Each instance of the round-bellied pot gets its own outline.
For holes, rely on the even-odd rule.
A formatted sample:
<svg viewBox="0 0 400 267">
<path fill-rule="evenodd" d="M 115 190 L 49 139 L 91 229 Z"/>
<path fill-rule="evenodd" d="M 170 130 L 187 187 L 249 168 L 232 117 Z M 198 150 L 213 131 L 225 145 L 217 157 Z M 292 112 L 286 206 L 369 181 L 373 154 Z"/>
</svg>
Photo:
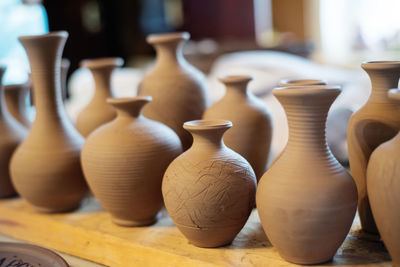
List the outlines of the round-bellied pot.
<svg viewBox="0 0 400 267">
<path fill-rule="evenodd" d="M 161 189 L 162 178 L 166 169 L 172 160 L 178 156 L 182 151 L 180 140 L 174 131 L 161 123 L 146 118 L 141 115 L 141 108 L 151 101 L 151 97 L 137 97 L 133 98 L 107 99 L 109 103 L 117 110 L 117 118 L 95 130 L 87 139 L 82 151 L 82 164 L 85 176 L 92 191 L 107 211 L 111 213 L 113 222 L 123 226 L 140 226 L 155 223 L 157 214 L 163 205 Z"/>
<path fill-rule="evenodd" d="M 201 247 L 217 247 L 231 243 L 246 222 L 254 205 L 256 182 L 256 177 L 249 163 L 240 155 L 227 147 L 222 140 L 223 133 L 232 126 L 232 122 L 225 120 L 198 120 L 184 123 L 184 128 L 192 134 L 194 139 L 192 147 L 182 154 L 171 163 L 164 176 L 162 189 L 165 205 L 172 219 L 180 231 L 193 245 Z"/>
<path fill-rule="evenodd" d="M 4 86 L 5 98 L 7 106 L 9 112 L 19 123 L 28 128 L 30 127 L 32 123 L 29 118 L 27 100 L 28 102 L 28 94 L 31 86 L 31 82 L 20 84 L 16 84 Z"/>
<path fill-rule="evenodd" d="M 305 86 L 303 87 L 291 87 L 274 89 L 273 93 L 285 109 L 289 126 L 289 141 L 281 156 L 275 163 L 263 176 L 259 182 L 256 199 L 259 214 L 263 228 L 269 239 L 284 259 L 297 264 L 315 264 L 330 261 L 344 240 L 351 226 L 357 208 L 357 190 L 353 179 L 333 156 L 327 146 L 325 134 L 325 124 L 328 111 L 332 103 L 340 93 L 339 87 L 329 86 Z"/>
</svg>

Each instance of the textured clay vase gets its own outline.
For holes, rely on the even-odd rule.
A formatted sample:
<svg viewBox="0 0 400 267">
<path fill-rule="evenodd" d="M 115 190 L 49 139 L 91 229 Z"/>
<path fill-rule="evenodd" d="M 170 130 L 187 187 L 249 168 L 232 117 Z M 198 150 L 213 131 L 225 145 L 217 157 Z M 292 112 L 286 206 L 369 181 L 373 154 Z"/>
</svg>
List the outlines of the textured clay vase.
<svg viewBox="0 0 400 267">
<path fill-rule="evenodd" d="M 352 178 L 333 156 L 327 146 L 325 134 L 325 124 L 328 111 L 331 105 L 340 93 L 339 87 L 329 86 L 307 86 L 302 87 L 277 88 L 273 92 L 284 108 L 288 119 L 289 129 L 289 141 L 282 155 L 264 175 L 259 182 L 256 199 L 259 214 L 263 228 L 269 239 L 284 259 L 290 262 L 298 264 L 315 264 L 329 261 L 343 242 L 351 226 L 357 208 L 357 191 L 355 183 Z"/>
<path fill-rule="evenodd" d="M 10 168 L 13 183 L 18 193 L 38 210 L 44 212 L 58 212 L 67 211 L 77 208 L 87 192 L 87 187 L 80 164 L 80 151 L 84 141 L 83 137 L 78 133 L 70 121 L 64 109 L 61 92 L 60 70 L 61 56 L 64 45 L 68 36 L 68 32 L 60 31 L 42 35 L 18 37 L 27 52 L 32 73 L 36 111 L 36 117 L 27 137 L 17 149 L 12 158 Z"/>
<path fill-rule="evenodd" d="M 6 102 L 4 98 L 4 89 L 2 85 L 2 79 L 5 72 L 6 68 L 0 65 L 0 198 L 8 197 L 14 195 L 16 193 L 11 181 L 9 173 L 9 164 L 12 154 L 19 144 L 25 137 L 28 131 L 15 119 L 14 119 L 7 109 Z"/>
<path fill-rule="evenodd" d="M 367 170 L 367 182 L 368 194 L 373 215 L 377 225 L 380 234 L 393 260 L 393 266 L 400 266 L 400 180 L 400 132 L 394 138 L 382 144 L 375 149 L 370 157 Z M 398 114 L 400 114 L 400 92 L 397 88 L 389 91 L 389 97 L 398 103 Z"/>
<path fill-rule="evenodd" d="M 230 148 L 245 158 L 251 165 L 255 173 L 258 180 L 266 171 L 272 136 L 272 120 L 271 115 L 267 107 L 263 101 L 259 99 L 247 90 L 247 84 L 253 79 L 249 76 L 229 76 L 218 79 L 226 85 L 226 94 L 222 99 L 207 109 L 203 115 L 203 119 L 222 119 L 231 121 L 233 126 L 224 136 L 224 143 Z"/>
<path fill-rule="evenodd" d="M 188 40 L 190 36 L 186 31 L 182 33 L 152 34 L 148 36 L 147 41 L 155 47 L 157 54 L 157 59 L 155 65 L 151 70 L 144 78 L 140 84 L 138 90 L 139 95 L 146 96 L 148 95 L 153 97 L 153 101 L 144 107 L 143 114 L 148 118 L 162 122 L 174 130 L 180 138 L 184 150 L 188 149 L 192 142 L 192 138 L 190 134 L 182 128 L 184 122 L 192 120 L 201 119 L 203 113 L 206 108 L 208 101 L 207 82 L 203 73 L 196 69 L 185 60 L 183 56 L 182 49 L 184 42 Z"/>
<path fill-rule="evenodd" d="M 86 137 L 94 130 L 105 123 L 110 121 L 116 117 L 116 111 L 106 102 L 107 98 L 112 97 L 111 80 L 112 73 L 115 68 L 123 65 L 123 59 L 119 58 L 99 58 L 101 59 L 85 60 L 81 61 L 81 67 L 90 69 L 93 75 L 95 83 L 95 93 L 90 103 L 82 110 L 78 116 L 76 126 L 79 132 L 85 137 Z"/>
<path fill-rule="evenodd" d="M 109 103 L 116 109 L 118 114 L 116 119 L 98 128 L 88 137 L 82 150 L 82 164 L 85 176 L 92 191 L 106 210 L 111 213 L 113 222 L 123 226 L 139 226 L 153 224 L 156 220 L 157 214 L 163 205 L 161 186 L 163 175 L 168 166 L 182 151 L 180 140 L 174 131 L 161 123 L 147 119 L 141 115 L 142 107 L 150 101 L 152 97 L 137 97 L 135 98 L 107 99 Z"/>
<path fill-rule="evenodd" d="M 367 102 L 363 107 L 353 114 L 349 121 L 348 130 L 348 147 L 350 167 L 351 173 L 356 182 L 358 191 L 358 210 L 363 231 L 375 234 L 379 234 L 378 233 L 370 207 L 367 191 L 366 180 L 366 173 L 369 157 L 376 147 L 394 137 L 400 129 L 400 118 L 397 104 L 389 99 L 387 95 L 388 91 L 392 88 L 397 88 L 400 75 L 400 61 L 377 61 L 362 64 L 362 68 L 367 72 L 371 80 L 372 86 L 371 94 Z"/>
<path fill-rule="evenodd" d="M 28 95 L 31 85 L 31 81 L 23 84 L 17 84 L 9 85 L 5 86 L 5 97 L 8 109 L 10 113 L 19 123 L 28 128 L 30 127 L 32 123 L 29 118 L 27 100 L 28 102 Z"/>
<path fill-rule="evenodd" d="M 162 190 L 165 204 L 170 216 L 180 231 L 193 245 L 201 247 L 216 247 L 230 244 L 246 222 L 254 205 L 256 185 L 256 177 L 249 163 L 240 155 L 227 147 L 222 140 L 223 133 L 233 125 L 230 121 L 222 120 L 198 120 L 184 123 L 184 128 L 192 134 L 194 140 L 191 148 L 182 154 L 171 163 L 164 176 Z"/>
</svg>

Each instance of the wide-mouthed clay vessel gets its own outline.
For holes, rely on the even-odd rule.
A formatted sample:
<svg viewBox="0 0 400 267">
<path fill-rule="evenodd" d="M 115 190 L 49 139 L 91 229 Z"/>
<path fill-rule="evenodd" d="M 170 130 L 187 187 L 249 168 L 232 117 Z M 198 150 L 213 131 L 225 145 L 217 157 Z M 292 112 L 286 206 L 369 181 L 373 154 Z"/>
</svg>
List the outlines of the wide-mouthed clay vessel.
<svg viewBox="0 0 400 267">
<path fill-rule="evenodd" d="M 142 107 L 151 101 L 151 97 L 136 97 L 134 98 L 108 99 L 109 103 L 116 109 L 118 114 L 116 119 L 96 129 L 87 139 L 82 151 L 82 164 L 85 176 L 92 191 L 106 210 L 111 213 L 113 222 L 123 226 L 139 226 L 152 224 L 156 221 L 156 217 L 163 204 L 161 189 L 162 180 L 164 173 L 171 161 L 179 155 L 182 151 L 180 140 L 174 131 L 161 123 L 146 118 L 141 115 Z"/>
<path fill-rule="evenodd" d="M 68 35 L 66 31 L 60 31 L 42 35 L 18 37 L 26 51 L 29 59 L 32 74 L 36 112 L 36 117 L 26 138 L 17 149 L 12 158 L 10 168 L 13 183 L 18 193 L 38 210 L 44 212 L 60 212 L 67 211 L 77 208 L 86 194 L 88 189 L 84 179 L 80 163 L 80 151 L 84 141 L 83 137 L 79 134 L 70 121 L 64 108 L 61 93 L 60 68 L 62 51 Z"/>
<path fill-rule="evenodd" d="M 8 85 L 4 87 L 5 97 L 6 102 L 8 110 L 10 113 L 19 123 L 28 128 L 33 124 L 29 118 L 28 109 L 28 94 L 31 86 L 31 82 L 29 80 L 27 83 L 19 84 Z"/>
<path fill-rule="evenodd" d="M 333 156 L 327 146 L 325 134 L 325 124 L 328 111 L 331 105 L 340 93 L 339 87 L 329 86 L 304 86 L 300 87 L 279 88 L 272 91 L 284 108 L 288 119 L 289 129 L 289 141 L 282 155 L 260 180 L 258 186 L 256 200 L 259 214 L 263 228 L 270 241 L 284 259 L 290 262 L 298 264 L 315 264 L 330 261 L 344 240 L 351 226 L 357 208 L 357 190 L 353 179 Z"/>
<path fill-rule="evenodd" d="M 382 239 L 392 258 L 393 266 L 400 266 L 400 179 L 400 132 L 394 138 L 380 145 L 373 152 L 370 157 L 367 170 L 367 189 L 373 216 Z M 399 113 L 400 115 L 400 91 L 396 89 L 389 90 L 389 98 L 397 102 Z"/>
<path fill-rule="evenodd" d="M 16 193 L 11 181 L 9 173 L 9 165 L 12 154 L 19 144 L 25 137 L 27 133 L 26 128 L 21 125 L 18 121 L 11 116 L 7 109 L 6 102 L 4 98 L 4 88 L 2 84 L 2 79 L 5 72 L 6 68 L 0 65 L 0 198 L 8 197 L 14 195 Z"/>
<path fill-rule="evenodd" d="M 258 181 L 266 170 L 268 158 L 270 151 L 272 132 L 272 120 L 270 112 L 264 102 L 247 90 L 247 84 L 253 79 L 249 76 L 227 76 L 219 79 L 226 87 L 226 92 L 224 97 L 219 101 L 207 109 L 203 115 L 203 119 L 222 119 L 232 121 L 233 127 L 224 134 L 224 143 L 230 148 L 245 158 L 251 165 L 255 173 Z"/>
<path fill-rule="evenodd" d="M 184 122 L 192 120 L 201 119 L 203 113 L 206 108 L 208 101 L 207 81 L 203 73 L 202 73 L 187 62 L 183 56 L 182 49 L 183 45 L 191 36 L 186 32 L 178 33 L 154 34 L 147 36 L 147 42 L 153 45 L 157 53 L 157 58 L 154 66 L 141 82 L 138 89 L 139 95 L 146 96 L 148 95 L 153 97 L 153 101 L 144 107 L 143 114 L 148 118 L 162 122 L 174 130 L 180 138 L 184 150 L 188 149 L 193 141 L 191 135 L 182 128 Z"/>
<path fill-rule="evenodd" d="M 358 191 L 358 211 L 363 231 L 371 233 L 378 234 L 378 233 L 370 207 L 367 190 L 366 181 L 366 173 L 369 157 L 376 147 L 394 137 L 400 129 L 400 118 L 397 104 L 388 98 L 387 93 L 392 88 L 397 88 L 400 75 L 400 61 L 375 61 L 364 63 L 361 65 L 370 77 L 372 85 L 372 89 L 371 94 L 367 102 L 363 107 L 353 114 L 349 121 L 348 130 L 348 144 L 349 160 L 351 173 L 356 182 Z"/>
<path fill-rule="evenodd" d="M 193 145 L 170 164 L 164 176 L 162 190 L 166 208 L 173 221 L 185 237 L 194 245 L 200 247 L 217 247 L 230 244 L 246 222 L 254 205 L 256 185 L 256 177 L 249 163 L 241 156 L 226 146 L 222 140 L 223 133 L 232 126 L 232 122 L 225 120 L 198 120 L 185 123 L 183 127 L 193 135 Z"/>
<path fill-rule="evenodd" d="M 90 103 L 82 110 L 78 116 L 76 126 L 79 132 L 85 137 L 86 137 L 94 130 L 103 124 L 110 121 L 116 117 L 116 111 L 106 102 L 107 98 L 112 97 L 111 81 L 112 73 L 114 69 L 123 65 L 123 58 L 99 58 L 101 59 L 83 60 L 81 63 L 81 67 L 87 68 L 92 72 L 95 83 L 95 93 Z"/>
</svg>

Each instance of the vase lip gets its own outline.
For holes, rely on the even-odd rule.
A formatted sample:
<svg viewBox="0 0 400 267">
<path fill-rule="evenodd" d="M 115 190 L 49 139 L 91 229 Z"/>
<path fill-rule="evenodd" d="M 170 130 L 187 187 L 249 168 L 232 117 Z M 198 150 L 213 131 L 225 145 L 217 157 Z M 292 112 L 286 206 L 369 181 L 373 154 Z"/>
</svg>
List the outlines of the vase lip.
<svg viewBox="0 0 400 267">
<path fill-rule="evenodd" d="M 106 67 L 120 67 L 124 64 L 124 60 L 122 58 L 118 57 L 102 57 L 104 58 L 85 59 L 80 62 L 80 66 L 83 68 L 94 69 Z"/>
<path fill-rule="evenodd" d="M 400 68 L 400 61 L 366 61 L 361 64 L 361 67 L 365 70 L 384 70 L 389 69 Z"/>
<path fill-rule="evenodd" d="M 327 85 L 327 83 L 325 80 L 319 79 L 284 79 L 280 81 L 279 86 L 281 87 L 298 86 L 317 85 Z"/>
<path fill-rule="evenodd" d="M 394 89 L 390 89 L 388 92 L 388 97 L 393 100 L 400 101 L 400 89 L 398 88 L 392 88 Z"/>
<path fill-rule="evenodd" d="M 224 129 L 231 128 L 232 126 L 232 122 L 228 120 L 216 119 L 212 119 L 208 120 L 196 120 L 188 121 L 183 124 L 183 128 L 187 130 L 205 130 L 220 129 Z"/>
<path fill-rule="evenodd" d="M 147 103 L 152 101 L 152 97 L 150 96 L 137 96 L 135 97 L 130 97 L 112 98 L 107 98 L 106 101 L 109 104 L 115 105 L 122 104 L 127 104 L 139 102 L 145 102 Z"/>
<path fill-rule="evenodd" d="M 172 32 L 168 33 L 157 33 L 148 35 L 146 39 L 149 44 L 153 44 L 169 42 L 179 40 L 189 40 L 190 38 L 190 33 L 186 32 Z"/>
<path fill-rule="evenodd" d="M 18 39 L 21 40 L 29 40 L 41 38 L 55 37 L 59 37 L 68 38 L 69 35 L 67 31 L 52 31 L 50 32 L 45 34 L 33 35 L 27 35 L 19 36 Z"/>
<path fill-rule="evenodd" d="M 221 75 L 223 76 L 219 76 L 218 79 L 220 82 L 229 84 L 230 83 L 248 82 L 254 79 L 253 78 L 253 77 L 249 75 Z"/>
<path fill-rule="evenodd" d="M 341 87 L 337 85 L 307 85 L 303 86 L 299 86 L 279 87 L 274 89 L 273 91 L 273 95 L 278 96 L 308 96 L 325 95 L 329 93 L 337 95 L 341 92 Z"/>
</svg>

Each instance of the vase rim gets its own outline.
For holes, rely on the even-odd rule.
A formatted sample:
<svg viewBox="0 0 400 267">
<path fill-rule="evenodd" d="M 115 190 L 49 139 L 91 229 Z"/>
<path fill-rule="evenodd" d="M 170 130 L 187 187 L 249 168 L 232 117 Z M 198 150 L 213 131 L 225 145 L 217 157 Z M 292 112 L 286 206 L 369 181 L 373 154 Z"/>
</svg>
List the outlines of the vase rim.
<svg viewBox="0 0 400 267">
<path fill-rule="evenodd" d="M 19 36 L 18 39 L 21 40 L 27 40 L 40 38 L 55 37 L 59 37 L 68 38 L 69 35 L 67 31 L 53 31 L 45 34 L 35 35 L 27 35 Z"/>
<path fill-rule="evenodd" d="M 133 103 L 141 101 L 142 102 L 148 102 L 152 101 L 152 97 L 150 96 L 138 96 L 134 97 L 130 97 L 112 98 L 107 98 L 107 103 L 112 104 L 126 104 Z"/>
<path fill-rule="evenodd" d="M 332 93 L 337 94 L 341 92 L 341 87 L 336 85 L 308 85 L 304 86 L 297 86 L 281 87 L 275 88 L 272 93 L 276 96 L 302 96 L 323 95 L 328 93 Z"/>
<path fill-rule="evenodd" d="M 146 39 L 148 43 L 152 44 L 168 42 L 179 40 L 189 40 L 190 38 L 190 34 L 187 32 L 172 32 L 170 33 L 160 33 L 152 34 L 148 35 Z"/>
<path fill-rule="evenodd" d="M 304 86 L 309 85 L 327 85 L 327 83 L 325 80 L 319 79 L 282 79 L 279 84 L 281 87 L 288 86 L 295 86 L 300 85 Z"/>
<path fill-rule="evenodd" d="M 247 82 L 253 80 L 253 77 L 249 75 L 223 75 L 218 77 L 218 80 L 223 83 L 232 83 L 243 82 Z"/>
<path fill-rule="evenodd" d="M 224 129 L 232 127 L 232 122 L 228 120 L 217 119 L 213 119 L 211 120 L 196 120 L 188 121 L 184 123 L 183 128 L 189 130 L 203 130 L 220 129 Z"/>
<path fill-rule="evenodd" d="M 80 62 L 80 66 L 84 68 L 94 69 L 98 68 L 114 66 L 116 67 L 120 67 L 124 64 L 124 60 L 122 58 L 118 57 L 102 57 L 104 58 L 85 59 Z"/>
<path fill-rule="evenodd" d="M 382 70 L 396 68 L 400 68 L 400 61 L 366 61 L 361 64 L 361 67 L 365 70 Z"/>
</svg>

